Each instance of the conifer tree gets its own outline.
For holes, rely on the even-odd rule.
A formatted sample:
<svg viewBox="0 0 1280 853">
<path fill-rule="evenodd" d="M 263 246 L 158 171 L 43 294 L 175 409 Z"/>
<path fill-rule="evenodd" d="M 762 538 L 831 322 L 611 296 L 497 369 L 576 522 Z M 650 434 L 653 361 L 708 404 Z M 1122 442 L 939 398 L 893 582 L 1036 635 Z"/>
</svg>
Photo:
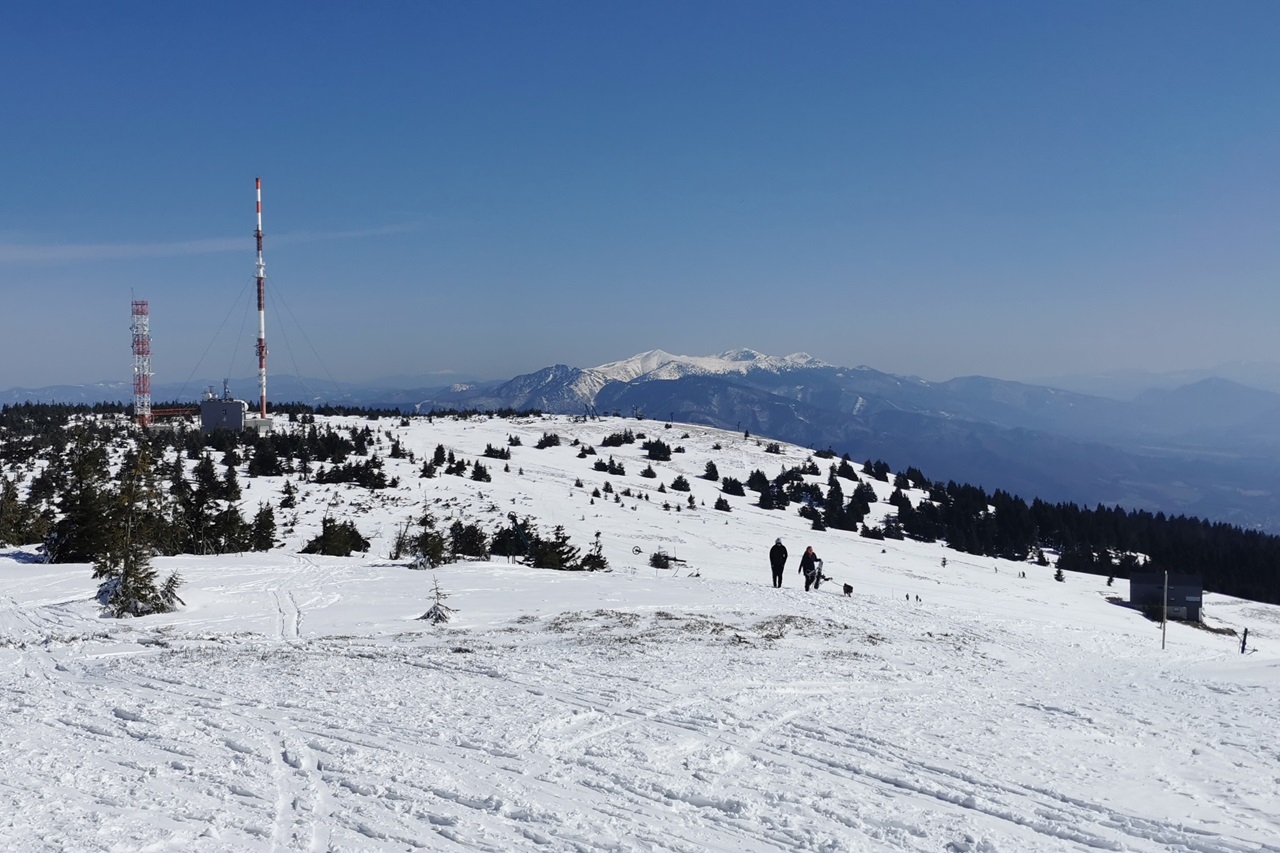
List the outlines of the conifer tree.
<svg viewBox="0 0 1280 853">
<path fill-rule="evenodd" d="M 274 545 L 274 537 L 276 526 L 273 508 L 265 503 L 260 505 L 253 522 L 250 537 L 250 550 L 262 552 L 269 551 Z"/>
<path fill-rule="evenodd" d="M 474 523 L 466 524 L 458 520 L 453 522 L 450 528 L 449 544 L 452 556 L 455 560 L 460 556 L 484 558 L 488 556 L 488 538 L 484 530 Z"/>
<path fill-rule="evenodd" d="M 843 491 L 837 477 L 832 477 L 829 481 L 824 510 L 821 519 L 825 527 L 840 530 L 846 530 L 856 526 L 856 521 L 851 524 L 846 521 L 847 516 L 845 508 Z"/>
<path fill-rule="evenodd" d="M 235 506 L 228 505 L 216 512 L 212 518 L 210 545 L 214 553 L 240 553 L 250 548 L 252 530 Z"/>
<path fill-rule="evenodd" d="M 260 436 L 255 442 L 252 454 L 248 464 L 247 472 L 250 477 L 271 476 L 278 476 L 282 473 L 280 461 L 277 455 L 274 443 L 269 436 Z"/>
<path fill-rule="evenodd" d="M 440 587 L 438 577 L 433 577 L 433 593 L 434 601 L 432 606 L 420 619 L 437 624 L 448 622 L 456 611 L 442 603 L 449 597 Z"/>
<path fill-rule="evenodd" d="M 0 476 L 0 546 L 22 544 L 31 541 L 31 509 L 20 500 L 17 483 Z"/>
<path fill-rule="evenodd" d="M 549 540 L 538 537 L 531 543 L 532 565 L 536 568 L 567 569 L 581 569 L 579 561 L 580 549 L 570 544 L 569 537 L 562 525 L 557 525 L 554 529 L 552 538 Z"/>
<path fill-rule="evenodd" d="M 588 571 L 601 571 L 608 568 L 608 562 L 603 553 L 603 548 L 601 540 L 601 531 L 596 531 L 593 543 L 588 552 L 580 561 L 581 568 Z"/>
<path fill-rule="evenodd" d="M 224 499 L 228 501 L 239 501 L 242 495 L 235 469 L 232 467 L 227 467 L 224 474 L 222 495 Z"/>
<path fill-rule="evenodd" d="M 430 513 L 426 513 L 419 522 L 421 531 L 414 540 L 413 549 L 421 566 L 433 568 L 446 563 L 447 545 L 445 537 L 436 527 L 436 520 Z"/>
<path fill-rule="evenodd" d="M 141 444 L 125 456 L 119 475 L 119 488 L 111 496 L 107 514 L 99 521 L 106 534 L 106 547 L 96 563 L 93 578 L 100 581 L 96 598 L 107 613 L 117 618 L 170 612 L 183 603 L 176 593 L 182 581 L 177 572 L 172 572 L 164 582 L 160 583 L 150 557 L 156 535 L 157 520 L 163 518 L 161 493 L 155 478 L 149 447 Z"/>
<path fill-rule="evenodd" d="M 222 487 L 218 480 L 216 469 L 212 457 L 206 453 L 202 455 L 194 467 L 192 472 L 195 483 L 195 490 L 204 492 L 208 499 L 215 499 L 222 494 Z"/>
<path fill-rule="evenodd" d="M 50 562 L 92 562 L 105 553 L 107 548 L 108 528 L 102 522 L 110 513 L 111 498 L 107 487 L 108 459 L 105 447 L 86 430 L 77 429 L 66 451 L 65 461 L 55 476 L 64 483 L 57 506 L 61 516 L 54 525 L 44 545 Z"/>
<path fill-rule="evenodd" d="M 363 537 L 353 523 L 348 521 L 338 521 L 327 515 L 322 519 L 322 532 L 306 544 L 302 550 L 303 554 L 320 554 L 330 556 L 350 556 L 353 551 L 367 552 L 370 546 L 369 540 Z"/>
</svg>

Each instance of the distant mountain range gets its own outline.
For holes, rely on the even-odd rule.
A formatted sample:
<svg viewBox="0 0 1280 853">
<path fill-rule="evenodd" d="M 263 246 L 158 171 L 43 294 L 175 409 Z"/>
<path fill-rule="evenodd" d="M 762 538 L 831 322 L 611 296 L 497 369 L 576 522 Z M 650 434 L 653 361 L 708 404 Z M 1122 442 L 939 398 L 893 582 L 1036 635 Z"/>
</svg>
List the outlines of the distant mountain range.
<svg viewBox="0 0 1280 853">
<path fill-rule="evenodd" d="M 1280 393 L 1280 363 L 1234 361 L 1207 368 L 1160 372 L 1121 370 L 1084 374 L 1059 375 L 1031 380 L 1035 384 L 1128 401 L 1146 390 L 1169 390 L 1198 382 L 1205 379 L 1227 379 L 1246 386 Z"/>
<path fill-rule="evenodd" d="M 1128 401 L 982 377 L 964 377 L 938 383 L 884 373 L 867 367 L 839 368 L 801 353 L 780 358 L 736 349 L 716 356 L 688 357 L 654 351 L 586 370 L 559 364 L 500 383 L 459 384 L 417 400 L 418 410 L 528 408 L 559 413 L 613 412 L 716 426 L 847 453 L 858 459 L 881 458 L 897 470 L 913 465 L 933 479 L 951 479 L 1051 501 L 1114 505 L 1195 516 L 1273 531 L 1280 530 L 1280 437 L 1271 426 L 1280 421 L 1280 394 L 1210 377 L 1174 389 L 1149 389 Z"/>
<path fill-rule="evenodd" d="M 269 377 L 269 396 L 272 401 L 306 403 L 316 405 L 324 403 L 358 406 L 411 407 L 426 395 L 434 394 L 456 382 L 475 383 L 474 377 L 435 374 L 424 376 L 395 376 L 364 383 L 353 383 L 272 373 Z M 133 402 L 132 381 L 104 381 L 95 383 L 46 386 L 35 388 L 12 388 L 0 391 L 0 404 L 28 402 L 64 403 Z M 179 383 L 152 383 L 153 404 L 198 402 L 210 388 L 218 395 L 222 395 L 222 381 L 203 379 Z M 228 383 L 232 395 L 240 399 L 258 400 L 257 376 L 230 379 Z"/>
<path fill-rule="evenodd" d="M 1280 393 L 1210 376 L 1175 387 L 1149 387 L 1123 399 L 983 377 L 964 377 L 937 383 L 863 368 L 836 367 L 802 353 L 778 358 L 742 348 L 712 356 L 676 356 L 657 350 L 589 369 L 556 365 L 504 381 L 463 381 L 412 388 L 413 378 L 361 385 L 272 376 L 270 399 L 386 407 L 423 411 L 450 409 L 533 409 L 564 414 L 616 413 L 710 425 L 849 454 L 859 461 L 879 457 L 898 471 L 914 465 L 932 479 L 953 480 L 1051 501 L 1112 505 L 1189 515 L 1277 533 L 1280 523 Z M 1 391 L 0 401 L 88 402 L 131 399 L 129 383 Z M 198 399 L 203 384 L 193 391 L 153 387 L 153 400 Z M 233 394 L 255 399 L 256 380 L 231 382 Z"/>
</svg>

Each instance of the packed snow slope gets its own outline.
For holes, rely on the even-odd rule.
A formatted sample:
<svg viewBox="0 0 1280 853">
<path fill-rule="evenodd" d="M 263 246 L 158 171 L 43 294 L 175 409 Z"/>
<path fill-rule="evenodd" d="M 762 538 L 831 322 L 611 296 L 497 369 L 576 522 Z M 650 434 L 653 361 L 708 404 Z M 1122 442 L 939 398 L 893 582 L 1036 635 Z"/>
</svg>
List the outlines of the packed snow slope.
<svg viewBox="0 0 1280 853">
<path fill-rule="evenodd" d="M 1237 637 L 1171 623 L 1163 650 L 1159 626 L 1107 599 L 1128 585 L 1072 574 L 1055 583 L 1052 568 L 970 557 L 933 544 L 871 540 L 838 531 L 813 532 L 794 512 L 763 511 L 736 497 L 729 513 L 713 510 L 718 485 L 699 478 L 710 459 L 725 477 L 804 463 L 808 451 L 703 428 L 619 420 L 340 420 L 401 441 L 419 461 L 385 459 L 401 485 L 381 492 L 305 483 L 283 547 L 264 554 L 157 558 L 158 568 L 182 572 L 186 606 L 174 614 L 118 621 L 100 617 L 88 565 L 40 565 L 31 548 L 0 551 L 0 766 L 0 849 L 18 851 L 599 851 L 1196 851 L 1280 851 L 1280 609 L 1207 595 L 1209 626 L 1250 630 L 1246 655 Z M 611 572 L 576 573 L 531 569 L 496 558 L 419 571 L 387 558 L 395 529 L 425 510 L 495 528 L 510 511 L 564 527 L 584 549 L 599 530 Z M 490 483 L 415 474 L 437 443 L 470 460 L 518 435 L 508 472 L 492 459 Z M 369 555 L 344 559 L 298 555 L 326 512 L 355 522 L 374 543 Z M 645 480 L 639 444 L 600 449 L 603 436 L 627 427 L 684 448 Z M 805 544 L 813 544 L 836 582 L 805 594 L 795 567 Z M 284 478 L 241 478 L 247 509 L 279 498 Z M 791 552 L 783 590 L 771 588 L 766 552 L 777 536 Z M 420 620 L 437 581 L 455 618 L 442 626 Z M 626 465 L 624 477 L 595 472 L 573 438 Z M 681 473 L 691 482 L 696 509 L 682 493 L 656 493 Z M 591 498 L 605 482 L 651 500 Z M 658 548 L 686 561 L 667 571 L 647 566 Z M 561 447 L 533 448 L 544 431 L 562 435 Z"/>
</svg>

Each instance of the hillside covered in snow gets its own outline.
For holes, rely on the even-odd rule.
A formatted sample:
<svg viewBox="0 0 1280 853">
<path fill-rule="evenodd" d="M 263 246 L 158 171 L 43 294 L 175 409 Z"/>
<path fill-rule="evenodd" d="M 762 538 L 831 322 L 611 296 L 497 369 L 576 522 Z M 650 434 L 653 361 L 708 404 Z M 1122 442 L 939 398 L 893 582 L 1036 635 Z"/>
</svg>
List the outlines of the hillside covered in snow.
<svg viewBox="0 0 1280 853">
<path fill-rule="evenodd" d="M 808 519 L 723 492 L 723 479 L 796 468 L 803 483 L 825 484 L 832 464 L 799 447 L 706 427 L 617 418 L 317 418 L 317 426 L 363 435 L 383 477 L 376 488 L 326 480 L 334 464 L 253 477 L 250 453 L 231 458 L 243 515 L 271 506 L 277 524 L 269 551 L 154 557 L 156 568 L 183 576 L 178 611 L 122 621 L 102 617 L 88 563 L 44 564 L 33 542 L 0 549 L 0 678 L 3 700 L 0 848 L 19 850 L 570 850 L 1277 851 L 1280 608 L 1207 594 L 1204 627 L 1170 623 L 1164 649 L 1160 627 L 1126 605 L 1127 585 L 1035 564 L 962 555 L 938 543 L 870 539 L 847 530 L 813 530 Z M 540 570 L 503 556 L 460 557 L 427 569 L 401 546 L 427 514 L 440 533 L 472 525 L 490 537 L 520 520 L 607 560 L 605 571 Z M 330 521 L 351 522 L 370 545 L 349 557 L 302 553 Z M 806 594 L 796 564 L 806 544 L 814 546 L 833 581 Z M 783 589 L 771 588 L 766 551 L 780 537 L 790 551 Z M 859 474 L 876 495 L 866 523 L 884 523 L 892 484 Z M 452 618 L 439 624 L 420 619 L 441 593 Z M 671 448 L 657 461 L 642 445 L 656 439 Z M 443 453 L 447 463 L 424 478 L 423 467 Z M 313 426 L 279 421 L 282 432 Z"/>
</svg>

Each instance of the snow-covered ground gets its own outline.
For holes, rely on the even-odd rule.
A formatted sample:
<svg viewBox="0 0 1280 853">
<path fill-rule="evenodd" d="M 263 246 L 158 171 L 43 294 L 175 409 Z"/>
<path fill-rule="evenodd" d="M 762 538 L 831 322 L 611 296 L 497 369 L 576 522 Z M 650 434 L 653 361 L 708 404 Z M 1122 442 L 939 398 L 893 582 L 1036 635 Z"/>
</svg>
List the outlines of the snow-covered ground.
<svg viewBox="0 0 1280 853">
<path fill-rule="evenodd" d="M 158 568 L 182 572 L 185 607 L 173 614 L 121 621 L 100 618 L 88 565 L 39 565 L 28 548 L 0 551 L 0 849 L 17 851 L 802 850 L 1034 851 L 1039 850 L 1280 851 L 1280 608 L 1207 595 L 1208 625 L 1249 630 L 1250 654 L 1231 636 L 1171 623 L 1163 650 L 1159 627 L 1107 597 L 1127 594 L 1127 582 L 1071 574 L 1057 584 L 1050 568 L 972 557 L 931 544 L 868 540 L 846 532 L 814 532 L 793 512 L 765 512 L 736 497 L 731 514 L 712 510 L 717 485 L 697 478 L 712 459 L 725 477 L 800 464 L 809 452 L 783 444 L 780 456 L 742 435 L 655 422 L 479 419 L 424 422 L 333 420 L 394 434 L 418 459 L 386 461 L 403 482 L 395 491 L 300 484 L 300 511 L 283 548 L 264 554 L 160 558 Z M 530 569 L 498 559 L 417 571 L 387 558 L 395 528 L 425 509 L 494 527 L 510 511 L 564 527 L 584 550 L 598 530 L 612 571 L 590 574 Z M 645 481 L 639 444 L 597 450 L 626 464 L 622 478 L 595 472 L 568 439 L 591 443 L 626 427 L 686 448 Z M 375 543 L 369 555 L 347 559 L 297 555 L 325 511 L 354 521 Z M 492 483 L 414 474 L 438 442 L 469 460 L 519 434 L 510 465 L 487 459 Z M 838 582 L 805 594 L 794 566 L 805 544 L 813 544 Z M 277 501 L 283 481 L 241 475 L 247 516 L 260 500 Z M 783 590 L 771 588 L 765 552 L 779 535 L 792 552 Z M 445 626 L 422 622 L 436 580 L 457 613 Z M 604 484 L 650 493 L 651 500 L 590 498 Z M 659 547 L 687 561 L 674 571 L 649 568 L 647 556 Z M 697 509 L 680 493 L 653 493 L 680 472 L 690 480 Z M 560 433 L 566 444 L 539 451 L 532 446 L 544 431 Z"/>
</svg>

